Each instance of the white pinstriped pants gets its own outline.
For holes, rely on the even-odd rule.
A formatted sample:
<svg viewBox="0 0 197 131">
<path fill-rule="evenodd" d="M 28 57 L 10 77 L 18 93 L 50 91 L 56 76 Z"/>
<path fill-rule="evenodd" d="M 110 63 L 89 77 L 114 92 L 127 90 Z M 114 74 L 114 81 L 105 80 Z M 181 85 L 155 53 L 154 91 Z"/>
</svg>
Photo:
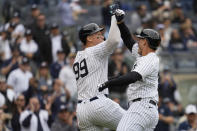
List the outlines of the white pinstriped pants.
<svg viewBox="0 0 197 131">
<path fill-rule="evenodd" d="M 90 102 L 89 100 L 83 101 L 77 105 L 77 111 L 76 109 L 77 115 L 78 123 L 80 131 L 102 131 L 103 127 L 105 127 L 114 130 L 117 128 L 119 122 L 123 115 L 126 111 L 119 106 L 120 105 L 116 103 L 110 99 L 104 96 L 102 96 L 95 100 Z"/>
<path fill-rule="evenodd" d="M 130 106 L 126 113 L 123 116 L 119 124 L 118 123 L 117 131 L 153 131 L 157 124 L 159 119 L 158 111 L 158 107 L 150 103 L 149 104 L 150 99 L 142 99 L 141 101 L 133 102 L 130 103 Z"/>
</svg>

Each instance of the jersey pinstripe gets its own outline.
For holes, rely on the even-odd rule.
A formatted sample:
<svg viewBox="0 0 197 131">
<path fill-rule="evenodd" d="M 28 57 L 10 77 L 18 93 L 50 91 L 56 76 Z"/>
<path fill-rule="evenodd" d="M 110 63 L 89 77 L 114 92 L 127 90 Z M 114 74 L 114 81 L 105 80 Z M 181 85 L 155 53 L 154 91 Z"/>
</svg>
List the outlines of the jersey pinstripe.
<svg viewBox="0 0 197 131">
<path fill-rule="evenodd" d="M 132 55 L 136 58 L 136 62 L 134 63 L 132 71 L 135 71 L 142 75 L 142 80 L 134 83 L 130 84 L 128 89 L 127 92 L 128 97 L 129 101 L 130 101 L 137 98 L 151 98 L 156 101 L 158 101 L 158 90 L 157 92 L 158 84 L 158 80 L 159 64 L 159 60 L 158 56 L 154 53 L 153 52 L 148 54 L 145 56 L 141 56 L 137 53 L 138 49 L 138 44 L 135 44 L 133 47 Z"/>
</svg>

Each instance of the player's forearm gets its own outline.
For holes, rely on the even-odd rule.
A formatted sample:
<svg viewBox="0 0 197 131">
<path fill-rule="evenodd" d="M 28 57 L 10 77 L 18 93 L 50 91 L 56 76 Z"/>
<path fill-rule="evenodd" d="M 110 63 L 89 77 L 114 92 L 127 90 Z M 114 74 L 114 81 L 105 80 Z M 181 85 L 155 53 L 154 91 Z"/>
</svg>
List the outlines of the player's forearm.
<svg viewBox="0 0 197 131">
<path fill-rule="evenodd" d="M 110 28 L 108 37 L 106 41 L 106 45 L 109 50 L 111 50 L 115 48 L 116 48 L 116 47 L 119 43 L 121 39 L 120 37 L 120 33 L 119 28 L 118 28 L 116 19 L 114 15 L 112 17 L 111 23 L 111 27 Z"/>
<path fill-rule="evenodd" d="M 142 79 L 142 76 L 138 73 L 133 71 L 128 73 L 127 74 L 114 79 L 112 79 L 108 81 L 105 83 L 107 87 L 120 86 L 125 86 L 140 80 Z"/>
<path fill-rule="evenodd" d="M 123 21 L 122 23 L 118 24 L 119 29 L 121 34 L 121 37 L 126 47 L 132 52 L 132 48 L 135 43 L 135 41 L 134 41 L 128 28 Z"/>
</svg>

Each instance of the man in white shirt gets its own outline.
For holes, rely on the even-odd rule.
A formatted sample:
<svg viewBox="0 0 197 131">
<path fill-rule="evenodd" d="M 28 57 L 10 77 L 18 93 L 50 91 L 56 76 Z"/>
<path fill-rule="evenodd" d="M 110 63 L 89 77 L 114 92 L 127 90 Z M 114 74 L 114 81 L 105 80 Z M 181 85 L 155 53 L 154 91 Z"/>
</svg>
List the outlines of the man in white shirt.
<svg viewBox="0 0 197 131">
<path fill-rule="evenodd" d="M 29 83 L 30 77 L 31 79 L 33 75 L 32 74 L 29 70 L 29 62 L 28 58 L 24 57 L 23 56 L 21 63 L 19 64 L 19 68 L 12 71 L 8 77 L 7 83 L 8 85 L 9 86 L 14 89 L 15 94 L 17 95 L 22 93 L 28 89 L 29 87 Z"/>
<path fill-rule="evenodd" d="M 32 39 L 32 33 L 30 29 L 27 29 L 25 33 L 25 37 L 21 42 L 20 47 L 20 51 L 25 54 L 25 56 L 29 58 L 30 59 L 31 59 L 35 56 L 34 55 L 38 50 L 38 46 L 36 42 Z"/>
<path fill-rule="evenodd" d="M 67 43 L 63 38 L 62 34 L 60 33 L 59 26 L 55 23 L 54 22 L 51 26 L 51 45 L 52 43 L 51 48 L 52 50 L 51 51 L 53 59 L 53 62 L 55 62 L 59 59 L 57 57 L 57 53 L 60 49 L 61 51 L 62 49 L 67 56 L 68 52 L 70 52 L 70 51 L 69 47 Z"/>
<path fill-rule="evenodd" d="M 51 119 L 52 120 L 51 116 L 51 112 L 49 108 L 48 110 L 46 107 L 46 110 L 40 109 L 40 103 L 38 99 L 39 98 L 34 97 L 30 99 L 29 106 L 28 106 L 29 108 L 22 112 L 20 116 L 21 131 L 50 131 L 49 125 L 50 127 L 51 123 Z"/>
<path fill-rule="evenodd" d="M 16 25 L 16 26 L 13 32 L 12 31 L 12 36 L 15 38 L 20 35 L 23 35 L 25 31 L 25 29 L 24 25 L 20 23 L 20 16 L 19 12 L 14 12 L 14 13 L 10 22 L 5 25 L 5 29 L 8 29 L 10 25 L 10 23 L 15 23 Z"/>
</svg>

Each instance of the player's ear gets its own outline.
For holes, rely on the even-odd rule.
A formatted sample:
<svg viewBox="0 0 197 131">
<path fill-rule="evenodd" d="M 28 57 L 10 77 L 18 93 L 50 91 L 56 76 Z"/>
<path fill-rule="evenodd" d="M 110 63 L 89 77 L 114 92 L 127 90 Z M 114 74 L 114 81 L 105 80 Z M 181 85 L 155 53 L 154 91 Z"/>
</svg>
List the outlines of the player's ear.
<svg viewBox="0 0 197 131">
<path fill-rule="evenodd" d="M 143 42 L 143 46 L 148 46 L 148 42 L 145 38 L 144 44 Z"/>
<path fill-rule="evenodd" d="M 86 40 L 87 38 L 87 41 L 92 41 L 92 37 L 91 36 L 87 36 Z"/>
</svg>

